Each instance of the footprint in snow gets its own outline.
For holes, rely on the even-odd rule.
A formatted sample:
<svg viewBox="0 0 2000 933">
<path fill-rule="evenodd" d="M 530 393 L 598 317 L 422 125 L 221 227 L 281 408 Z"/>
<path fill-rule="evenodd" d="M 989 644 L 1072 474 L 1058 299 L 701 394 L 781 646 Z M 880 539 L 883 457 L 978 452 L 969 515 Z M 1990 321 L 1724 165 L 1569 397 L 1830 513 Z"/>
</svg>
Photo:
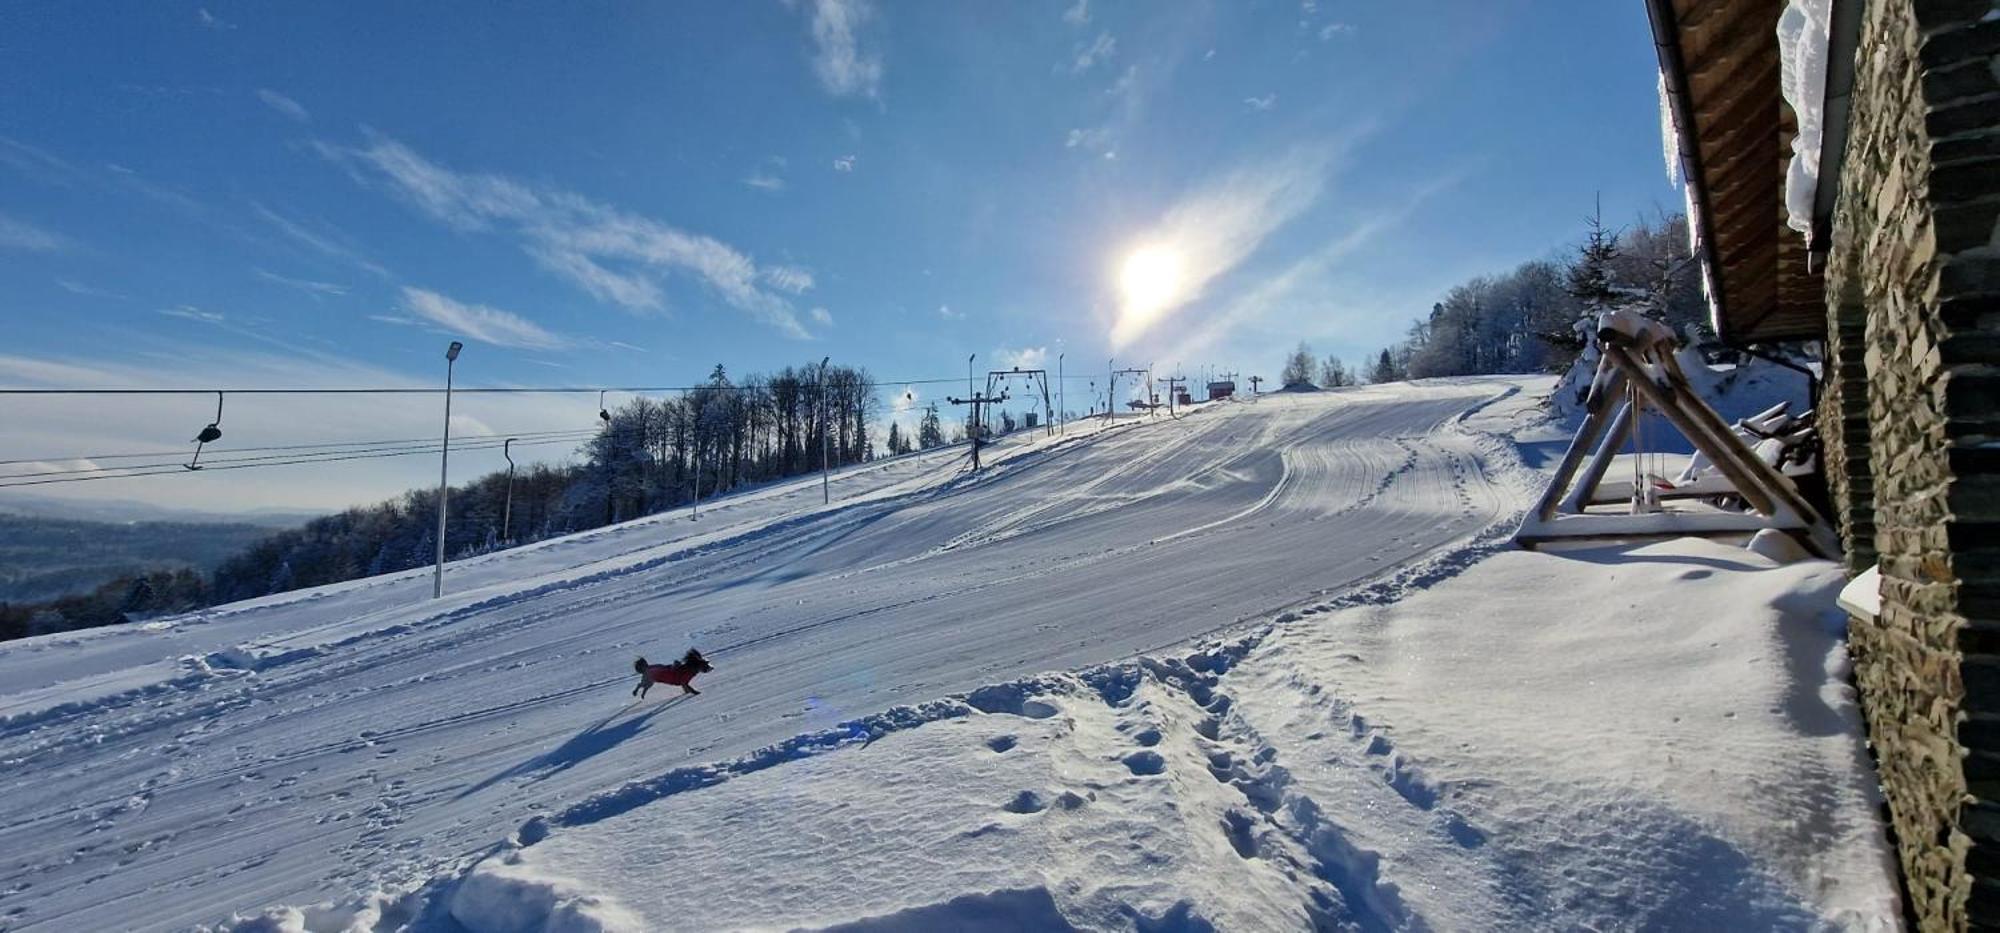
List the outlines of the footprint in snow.
<svg viewBox="0 0 2000 933">
<path fill-rule="evenodd" d="M 1123 762 L 1134 775 L 1156 775 L 1162 773 L 1165 769 L 1165 762 L 1163 757 L 1156 752 L 1148 751 L 1138 751 L 1123 757 Z"/>
<path fill-rule="evenodd" d="M 1444 820 L 1444 830 L 1460 846 L 1467 849 L 1476 848 L 1484 844 L 1487 838 L 1485 833 L 1472 825 L 1456 812 L 1445 811 Z"/>
<path fill-rule="evenodd" d="M 1002 807 L 1009 812 L 1025 814 L 1039 812 L 1047 808 L 1047 804 L 1038 794 L 1031 790 L 1022 790 L 1011 800 Z"/>
</svg>

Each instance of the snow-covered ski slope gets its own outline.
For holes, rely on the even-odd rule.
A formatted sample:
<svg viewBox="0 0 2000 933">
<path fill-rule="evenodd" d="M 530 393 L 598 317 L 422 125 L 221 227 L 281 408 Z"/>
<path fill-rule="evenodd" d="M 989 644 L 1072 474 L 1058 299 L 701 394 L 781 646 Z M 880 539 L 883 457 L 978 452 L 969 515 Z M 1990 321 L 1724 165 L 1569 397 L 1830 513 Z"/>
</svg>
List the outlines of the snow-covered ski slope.
<svg viewBox="0 0 2000 933">
<path fill-rule="evenodd" d="M 1265 398 L 1051 439 L 1020 433 L 989 451 L 987 472 L 965 474 L 959 450 L 900 458 L 836 473 L 827 507 L 815 476 L 716 500 L 695 523 L 677 512 L 451 565 L 444 600 L 430 601 L 428 572 L 382 577 L 244 603 L 146 625 L 41 638 L 0 646 L 0 929 L 178 929 L 263 905 L 335 899 L 380 880 L 419 876 L 506 839 L 526 820 L 628 781 L 736 756 L 836 722 L 1013 678 L 1127 658 L 1300 604 L 1464 542 L 1516 512 L 1526 491 L 1510 448 L 1460 423 L 1475 408 L 1489 421 L 1530 405 L 1547 380 L 1481 378 Z M 716 664 L 699 698 L 649 700 L 641 715 L 624 715 L 634 654 L 666 660 L 696 645 Z"/>
</svg>

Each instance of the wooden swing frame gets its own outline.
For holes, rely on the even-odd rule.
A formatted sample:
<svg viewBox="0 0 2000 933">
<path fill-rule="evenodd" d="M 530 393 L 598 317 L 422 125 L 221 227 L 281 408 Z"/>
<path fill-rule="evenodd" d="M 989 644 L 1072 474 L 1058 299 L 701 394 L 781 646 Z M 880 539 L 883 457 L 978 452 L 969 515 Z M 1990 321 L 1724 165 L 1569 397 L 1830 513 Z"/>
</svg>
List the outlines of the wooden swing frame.
<svg viewBox="0 0 2000 933">
<path fill-rule="evenodd" d="M 1676 339 L 1663 324 L 1626 312 L 1609 312 L 1598 317 L 1597 334 L 1601 355 L 1585 405 L 1587 414 L 1547 488 L 1515 533 L 1514 540 L 1527 550 L 1552 541 L 1748 535 L 1770 528 L 1789 534 L 1818 556 L 1832 558 L 1840 553 L 1838 537 L 1783 473 L 1760 460 L 1691 386 L 1675 355 Z M 1634 398 L 1641 408 L 1656 409 L 1713 462 L 1727 484 L 1703 482 L 1703 495 L 1734 494 L 1750 507 L 1747 512 L 1656 510 L 1626 514 L 1588 511 L 1592 504 L 1606 501 L 1597 492 L 1613 460 L 1632 434 L 1643 411 L 1635 411 Z"/>
</svg>

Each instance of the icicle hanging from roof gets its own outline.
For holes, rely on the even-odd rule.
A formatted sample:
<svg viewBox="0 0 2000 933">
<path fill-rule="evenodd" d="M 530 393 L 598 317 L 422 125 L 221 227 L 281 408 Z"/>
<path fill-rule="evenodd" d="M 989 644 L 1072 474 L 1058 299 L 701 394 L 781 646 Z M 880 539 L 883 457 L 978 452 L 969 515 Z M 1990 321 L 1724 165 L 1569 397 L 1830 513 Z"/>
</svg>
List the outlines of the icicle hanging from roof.
<svg viewBox="0 0 2000 933">
<path fill-rule="evenodd" d="M 1789 227 L 1807 235 L 1811 233 L 1824 114 L 1825 86 L 1830 30 L 1831 0 L 1790 0 L 1776 27 L 1780 53 L 1780 80 L 1782 93 L 1797 119 L 1798 129 L 1786 178 L 1785 193 Z"/>
<path fill-rule="evenodd" d="M 1660 71 L 1657 83 L 1659 103 L 1660 132 L 1663 147 L 1662 152 L 1666 175 L 1670 185 L 1681 186 L 1681 143 L 1670 96 L 1665 71 Z"/>
</svg>

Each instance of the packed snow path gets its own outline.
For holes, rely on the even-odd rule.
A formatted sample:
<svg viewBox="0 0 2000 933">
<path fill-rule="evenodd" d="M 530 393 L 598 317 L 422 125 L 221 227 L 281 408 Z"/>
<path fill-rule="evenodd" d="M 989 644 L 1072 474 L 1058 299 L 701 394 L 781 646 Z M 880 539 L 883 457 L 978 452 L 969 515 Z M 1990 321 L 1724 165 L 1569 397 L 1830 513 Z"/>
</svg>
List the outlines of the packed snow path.
<svg viewBox="0 0 2000 933">
<path fill-rule="evenodd" d="M 0 928 L 178 928 L 264 905 L 334 898 L 377 878 L 419 873 L 502 840 L 525 818 L 625 781 L 738 754 L 861 714 L 1024 675 L 1130 657 L 1296 604 L 1462 541 L 1519 508 L 1519 489 L 1495 481 L 1458 416 L 1517 389 L 1510 380 L 1470 379 L 1213 405 L 1189 417 L 999 444 L 984 475 L 964 474 L 953 451 L 902 458 L 839 473 L 827 508 L 812 477 L 720 500 L 695 523 L 679 512 L 465 562 L 447 572 L 447 599 L 429 601 L 427 574 L 403 574 L 231 606 L 178 620 L 0 645 Z M 668 661 L 692 644 L 716 664 L 697 698 L 646 700 L 643 715 L 625 715 L 633 655 Z"/>
</svg>

